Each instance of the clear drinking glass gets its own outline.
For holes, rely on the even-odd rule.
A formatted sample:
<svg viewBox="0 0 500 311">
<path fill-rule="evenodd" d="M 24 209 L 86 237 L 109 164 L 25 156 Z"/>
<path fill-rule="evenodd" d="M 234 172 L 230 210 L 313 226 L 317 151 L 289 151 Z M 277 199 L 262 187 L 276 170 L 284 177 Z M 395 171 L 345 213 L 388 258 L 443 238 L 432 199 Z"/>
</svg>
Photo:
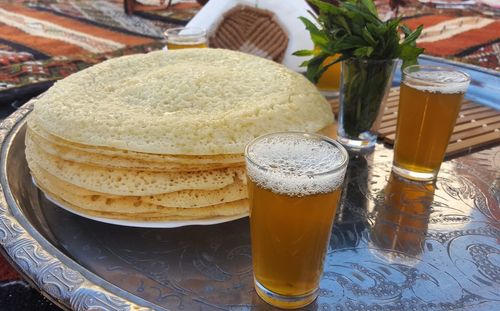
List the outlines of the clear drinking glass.
<svg viewBox="0 0 500 311">
<path fill-rule="evenodd" d="M 165 31 L 164 33 L 167 43 L 167 47 L 169 50 L 191 48 L 207 48 L 208 46 L 207 41 L 208 43 L 207 35 L 206 31 L 200 28 L 190 27 L 180 27 L 176 28 L 172 28 Z"/>
<path fill-rule="evenodd" d="M 254 140 L 247 147 L 245 153 L 247 169 L 250 210 L 250 219 L 255 290 L 262 299 L 272 305 L 282 308 L 298 308 L 309 304 L 317 297 L 320 278 L 323 270 L 323 263 L 335 213 L 341 194 L 342 186 L 348 162 L 348 155 L 345 149 L 335 141 L 321 135 L 293 132 L 264 135 Z"/>
<path fill-rule="evenodd" d="M 470 78 L 467 74 L 450 67 L 440 67 L 415 65 L 404 68 L 401 86 L 396 135 L 394 150 L 394 160 L 393 171 L 404 177 L 417 180 L 431 180 L 436 177 L 443 159 L 461 106 L 462 100 L 470 82 Z"/>
<path fill-rule="evenodd" d="M 375 146 L 377 139 L 377 131 L 380 125 L 385 105 L 385 99 L 391 86 L 393 72 L 397 61 L 392 59 L 386 60 L 354 59 L 349 59 L 342 62 L 341 87 L 340 86 L 339 110 L 337 140 L 350 149 L 367 149 Z"/>
</svg>

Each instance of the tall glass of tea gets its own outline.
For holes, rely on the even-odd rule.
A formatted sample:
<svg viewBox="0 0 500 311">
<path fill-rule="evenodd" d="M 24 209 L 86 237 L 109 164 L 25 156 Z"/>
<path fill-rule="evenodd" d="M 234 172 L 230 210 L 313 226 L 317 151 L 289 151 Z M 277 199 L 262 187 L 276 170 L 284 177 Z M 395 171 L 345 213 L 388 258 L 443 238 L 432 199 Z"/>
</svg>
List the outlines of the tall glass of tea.
<svg viewBox="0 0 500 311">
<path fill-rule="evenodd" d="M 180 27 L 176 28 L 172 28 L 165 31 L 164 34 L 167 43 L 167 47 L 169 50 L 191 48 L 207 48 L 208 46 L 207 41 L 208 43 L 207 35 L 206 31 L 200 28 L 190 27 Z"/>
<path fill-rule="evenodd" d="M 282 308 L 300 308 L 314 301 L 318 294 L 319 283 L 323 268 L 323 264 L 336 210 L 341 194 L 342 186 L 348 162 L 348 155 L 345 149 L 335 141 L 321 135 L 293 132 L 264 135 L 251 142 L 245 149 L 250 206 L 250 220 L 254 279 L 255 288 L 259 296 L 269 304 Z"/>
<path fill-rule="evenodd" d="M 394 153 L 394 159 L 393 172 L 407 178 L 417 180 L 432 180 L 436 178 L 445 155 L 446 149 L 460 110 L 462 100 L 470 82 L 470 78 L 467 74 L 449 67 L 439 67 L 415 65 L 404 68 L 400 92 L 399 106 Z"/>
</svg>

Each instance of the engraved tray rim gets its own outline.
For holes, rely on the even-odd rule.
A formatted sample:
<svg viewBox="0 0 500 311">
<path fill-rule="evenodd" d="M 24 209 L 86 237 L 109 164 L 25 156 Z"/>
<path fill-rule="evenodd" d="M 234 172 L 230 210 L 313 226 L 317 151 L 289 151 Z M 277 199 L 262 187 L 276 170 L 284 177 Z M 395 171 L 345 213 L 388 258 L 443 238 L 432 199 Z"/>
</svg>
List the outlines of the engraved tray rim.
<svg viewBox="0 0 500 311">
<path fill-rule="evenodd" d="M 0 165 L 0 243 L 2 251 L 8 259 L 25 278 L 39 289 L 42 293 L 61 307 L 77 310 L 90 310 L 94 307 L 105 305 L 108 310 L 165 310 L 164 308 L 146 301 L 110 283 L 77 263 L 54 246 L 33 227 L 16 202 L 9 186 L 7 174 L 8 161 L 7 156 L 13 140 L 19 133 L 26 120 L 27 115 L 32 111 L 36 97 L 17 110 L 0 124 L 0 144 L 1 148 Z"/>
</svg>

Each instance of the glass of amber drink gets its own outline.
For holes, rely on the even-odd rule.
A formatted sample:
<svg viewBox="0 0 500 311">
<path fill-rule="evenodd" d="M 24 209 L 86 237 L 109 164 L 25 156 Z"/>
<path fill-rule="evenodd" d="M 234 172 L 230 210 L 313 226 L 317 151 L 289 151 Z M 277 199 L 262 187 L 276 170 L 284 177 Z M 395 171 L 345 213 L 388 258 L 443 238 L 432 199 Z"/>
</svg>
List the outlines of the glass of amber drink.
<svg viewBox="0 0 500 311">
<path fill-rule="evenodd" d="M 393 172 L 407 178 L 417 180 L 431 180 L 435 179 L 445 155 L 446 149 L 460 109 L 462 100 L 470 82 L 470 78 L 467 74 L 452 68 L 414 65 L 404 69 L 400 92 L 399 106 L 394 153 L 394 159 Z"/>
<path fill-rule="evenodd" d="M 316 84 L 317 87 L 321 92 L 324 96 L 335 96 L 339 94 L 340 83 L 341 71 L 341 61 L 331 66 L 325 71 Z M 335 56 L 331 56 L 326 59 L 323 64 L 324 65 L 328 64 L 336 60 L 340 56 L 336 55 Z"/>
<path fill-rule="evenodd" d="M 180 27 L 176 28 L 172 28 L 165 31 L 164 34 L 167 44 L 167 48 L 170 50 L 190 48 L 207 48 L 208 46 L 207 34 L 206 31 L 200 28 L 190 27 Z"/>
<path fill-rule="evenodd" d="M 348 155 L 345 149 L 335 141 L 321 135 L 293 132 L 264 135 L 256 139 L 247 146 L 245 153 L 247 169 L 250 209 L 250 218 L 254 280 L 255 288 L 259 296 L 269 304 L 282 308 L 299 308 L 312 302 L 317 296 L 326 251 L 348 161 Z"/>
</svg>

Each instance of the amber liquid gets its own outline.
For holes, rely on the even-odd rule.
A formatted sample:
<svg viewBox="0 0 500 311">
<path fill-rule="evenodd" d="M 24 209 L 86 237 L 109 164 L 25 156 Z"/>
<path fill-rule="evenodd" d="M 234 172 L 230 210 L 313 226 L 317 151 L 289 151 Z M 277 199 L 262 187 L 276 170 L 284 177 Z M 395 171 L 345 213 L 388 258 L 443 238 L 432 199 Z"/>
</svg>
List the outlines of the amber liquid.
<svg viewBox="0 0 500 311">
<path fill-rule="evenodd" d="M 188 42 L 185 43 L 181 42 L 167 42 L 167 46 L 169 50 L 185 49 L 190 48 L 207 48 L 208 46 L 206 42 L 198 43 L 192 43 L 192 44 Z"/>
<path fill-rule="evenodd" d="M 423 245 L 427 231 L 430 212 L 430 206 L 432 205 L 435 188 L 434 183 L 417 182 L 405 180 L 396 175 L 392 174 L 385 189 L 385 195 L 384 205 L 378 208 L 374 226 L 373 239 L 374 243 L 379 247 L 385 249 L 389 249 L 404 253 L 411 256 L 417 256 L 421 254 L 423 249 Z"/>
<path fill-rule="evenodd" d="M 249 179 L 248 184 L 250 204 L 250 216 L 254 276 L 258 282 L 272 292 L 286 296 L 298 296 L 308 294 L 315 291 L 318 287 L 323 267 L 323 263 L 335 213 L 340 196 L 341 190 L 337 189 L 329 193 L 295 197 L 275 193 L 267 189 L 261 188 Z"/>
<path fill-rule="evenodd" d="M 338 91 L 340 87 L 341 68 L 341 64 L 340 62 L 331 66 L 325 71 L 316 84 L 317 88 L 322 91 Z M 322 64 L 325 65 L 333 61 L 339 57 L 336 56 L 331 56 L 326 59 Z"/>
<path fill-rule="evenodd" d="M 403 83 L 401 87 L 395 145 L 394 164 L 399 167 L 416 172 L 431 173 L 439 171 L 440 166 L 443 160 L 448 143 L 459 113 L 464 93 L 454 93 L 450 94 L 418 90 Z"/>
</svg>

